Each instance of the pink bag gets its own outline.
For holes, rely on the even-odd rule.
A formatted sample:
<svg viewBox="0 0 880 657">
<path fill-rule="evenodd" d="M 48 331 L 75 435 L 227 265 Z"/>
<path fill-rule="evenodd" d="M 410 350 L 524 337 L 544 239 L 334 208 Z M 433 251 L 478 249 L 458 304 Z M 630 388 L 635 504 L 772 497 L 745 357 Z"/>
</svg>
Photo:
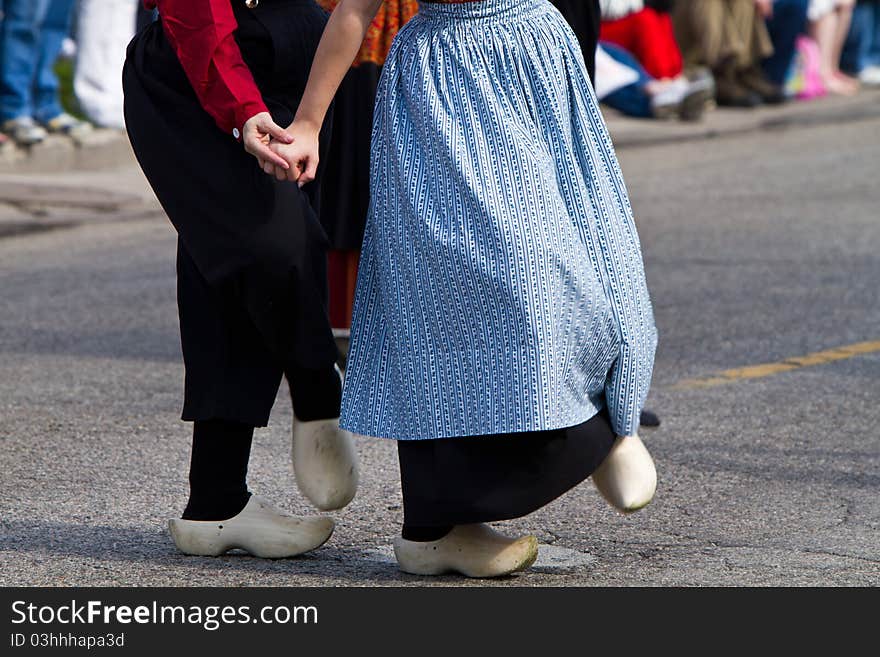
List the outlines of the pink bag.
<svg viewBox="0 0 880 657">
<path fill-rule="evenodd" d="M 786 95 L 803 100 L 811 99 L 824 96 L 827 92 L 820 74 L 820 52 L 817 43 L 809 37 L 801 35 L 796 42 L 796 54 L 785 84 Z"/>
</svg>

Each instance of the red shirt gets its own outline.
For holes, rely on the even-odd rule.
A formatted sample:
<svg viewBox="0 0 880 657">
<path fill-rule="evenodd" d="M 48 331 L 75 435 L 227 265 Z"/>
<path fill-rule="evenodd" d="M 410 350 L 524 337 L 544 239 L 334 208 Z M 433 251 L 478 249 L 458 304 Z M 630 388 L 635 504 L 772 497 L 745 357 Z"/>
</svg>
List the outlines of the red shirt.
<svg viewBox="0 0 880 657">
<path fill-rule="evenodd" d="M 143 0 L 148 9 L 159 8 L 165 35 L 172 46 L 202 106 L 214 119 L 221 130 L 238 138 L 245 122 L 257 113 L 268 111 L 249 68 L 245 63 L 233 35 L 238 26 L 230 0 Z"/>
</svg>

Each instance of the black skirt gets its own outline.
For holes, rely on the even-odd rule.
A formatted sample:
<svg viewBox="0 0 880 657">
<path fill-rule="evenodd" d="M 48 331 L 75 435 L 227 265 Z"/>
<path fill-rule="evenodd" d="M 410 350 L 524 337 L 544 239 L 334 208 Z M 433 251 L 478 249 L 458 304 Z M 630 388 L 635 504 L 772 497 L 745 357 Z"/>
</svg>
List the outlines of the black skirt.
<svg viewBox="0 0 880 657">
<path fill-rule="evenodd" d="M 600 31 L 600 11 L 599 0 L 551 0 L 570 25 L 578 39 L 591 81 L 595 81 L 595 54 L 598 43 Z"/>
<path fill-rule="evenodd" d="M 327 313 L 326 255 L 327 239 L 318 219 L 321 167 L 315 182 L 302 187 L 270 178 L 232 136 L 224 133 L 202 107 L 164 33 L 160 19 L 137 35 L 129 46 L 123 77 L 127 129 L 135 154 L 156 195 L 178 233 L 178 304 L 186 374 L 183 418 L 187 420 L 227 419 L 262 427 L 267 422 L 283 372 L 300 367 L 319 368 L 331 366 L 338 356 Z M 241 1 L 232 3 L 238 23 L 235 39 L 274 120 L 283 127 L 291 123 L 306 83 L 314 54 L 328 15 L 311 0 L 265 0 L 251 11 Z M 329 129 L 321 134 L 322 154 L 326 152 Z"/>
<path fill-rule="evenodd" d="M 335 97 L 334 106 L 333 137 L 329 147 L 325 180 L 322 186 L 321 211 L 321 222 L 328 236 L 332 249 L 344 251 L 360 250 L 362 244 L 370 199 L 370 151 L 373 114 L 377 87 L 382 67 L 369 62 L 364 62 L 348 71 Z"/>
<path fill-rule="evenodd" d="M 440 527 L 514 519 L 536 511 L 588 478 L 607 456 L 616 438 L 604 411 L 583 424 L 566 429 L 498 435 L 425 440 L 400 440 L 398 446 L 404 507 L 404 523 L 409 527 Z"/>
</svg>

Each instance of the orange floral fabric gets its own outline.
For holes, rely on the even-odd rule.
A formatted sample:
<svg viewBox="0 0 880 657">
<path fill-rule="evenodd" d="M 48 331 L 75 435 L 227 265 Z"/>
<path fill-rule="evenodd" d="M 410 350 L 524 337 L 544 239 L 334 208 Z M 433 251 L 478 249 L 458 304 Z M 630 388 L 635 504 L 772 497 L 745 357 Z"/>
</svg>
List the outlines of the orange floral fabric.
<svg viewBox="0 0 880 657">
<path fill-rule="evenodd" d="M 384 64 L 388 52 L 394 37 L 402 26 L 414 15 L 418 12 L 418 0 L 385 0 L 368 30 L 365 39 L 353 65 L 354 67 L 366 62 L 372 63 L 380 66 Z M 332 11 L 340 0 L 316 0 L 326 11 Z"/>
</svg>

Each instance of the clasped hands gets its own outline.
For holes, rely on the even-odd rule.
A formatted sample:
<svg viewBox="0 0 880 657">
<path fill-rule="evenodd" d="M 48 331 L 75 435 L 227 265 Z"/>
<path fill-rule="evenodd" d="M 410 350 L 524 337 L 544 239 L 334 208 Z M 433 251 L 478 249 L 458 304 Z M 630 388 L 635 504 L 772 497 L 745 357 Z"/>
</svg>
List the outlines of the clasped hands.
<svg viewBox="0 0 880 657">
<path fill-rule="evenodd" d="M 268 112 L 262 112 L 252 117 L 245 123 L 242 133 L 242 139 L 245 150 L 256 158 L 260 167 L 266 174 L 275 176 L 277 180 L 295 182 L 301 187 L 315 179 L 319 159 L 318 140 L 320 127 L 305 121 L 295 121 L 286 130 L 276 124 Z"/>
</svg>

